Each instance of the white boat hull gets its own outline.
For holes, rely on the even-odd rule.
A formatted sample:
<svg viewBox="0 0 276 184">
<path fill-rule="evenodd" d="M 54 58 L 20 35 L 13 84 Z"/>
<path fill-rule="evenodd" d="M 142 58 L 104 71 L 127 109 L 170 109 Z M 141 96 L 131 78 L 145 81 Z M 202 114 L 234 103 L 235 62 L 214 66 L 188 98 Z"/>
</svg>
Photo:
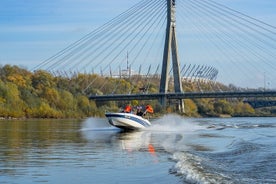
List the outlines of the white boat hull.
<svg viewBox="0 0 276 184">
<path fill-rule="evenodd" d="M 113 126 L 126 130 L 132 130 L 143 129 L 147 127 L 151 126 L 151 124 L 148 120 L 143 118 L 143 117 L 135 115 L 136 114 L 126 113 L 107 113 L 104 115 L 108 118 L 108 122 Z"/>
</svg>

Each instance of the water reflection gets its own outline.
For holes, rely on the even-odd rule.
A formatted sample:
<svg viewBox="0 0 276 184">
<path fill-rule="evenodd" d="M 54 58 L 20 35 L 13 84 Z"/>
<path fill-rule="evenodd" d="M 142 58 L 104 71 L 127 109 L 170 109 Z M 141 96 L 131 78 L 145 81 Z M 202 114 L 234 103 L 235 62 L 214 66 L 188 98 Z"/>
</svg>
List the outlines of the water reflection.
<svg viewBox="0 0 276 184">
<path fill-rule="evenodd" d="M 102 143 L 110 144 L 113 148 L 121 149 L 130 152 L 135 151 L 142 151 L 146 149 L 144 148 L 147 148 L 151 141 L 151 132 L 143 131 L 138 131 L 126 132 L 114 127 L 112 127 L 108 124 L 107 124 L 105 119 L 101 119 L 91 118 L 84 122 L 83 122 L 81 131 L 84 139 L 85 139 L 90 143 L 102 145 L 103 147 L 107 146 Z"/>
<path fill-rule="evenodd" d="M 82 131 L 84 138 L 85 139 L 89 142 L 95 146 L 97 145 L 98 148 L 102 147 L 103 148 L 107 146 L 105 145 L 109 145 L 114 149 L 120 149 L 130 153 L 137 151 L 140 152 L 145 152 L 145 151 L 149 152 L 152 156 L 156 156 L 155 149 L 152 140 L 151 136 L 151 132 L 145 131 L 126 132 L 119 130 L 121 129 L 113 128 L 104 128 L 102 129 L 97 129 Z"/>
<path fill-rule="evenodd" d="M 109 126 L 105 119 L 98 119 L 94 118 L 83 121 L 61 120 L 4 121 L 0 122 L 0 177 L 4 177 L 8 181 L 16 181 L 20 179 L 20 183 L 24 183 L 22 178 L 26 179 L 26 184 L 29 181 L 35 181 L 39 178 L 49 182 L 60 178 L 60 174 L 66 170 L 70 173 L 79 172 L 81 171 L 92 177 L 91 172 L 87 173 L 91 168 L 96 173 L 93 175 L 98 177 L 101 173 L 104 180 L 106 170 L 114 169 L 114 165 L 119 168 L 140 168 L 146 165 L 152 167 L 157 163 L 161 164 L 167 162 L 167 153 L 177 150 L 182 150 L 187 144 L 187 140 L 181 129 L 181 133 L 173 130 L 166 132 L 163 126 L 144 131 L 128 132 L 122 132 L 118 129 Z M 128 169 L 124 170 L 128 173 Z"/>
<path fill-rule="evenodd" d="M 46 147 L 61 141 L 66 142 L 83 142 L 80 132 L 78 131 L 82 125 L 77 121 L 62 121 L 52 120 L 54 121 L 46 120 L 42 120 L 38 121 L 32 120 L 34 121 L 11 121 L 5 122 L 7 121 L 0 122 L 0 143 L 1 143 L 0 147 L 11 148 L 20 148 L 37 147 L 39 148 Z"/>
<path fill-rule="evenodd" d="M 31 120 L 26 121 L 0 121 L 0 175 L 4 175 L 19 176 L 26 174 L 29 168 L 37 166 L 41 167 L 44 165 L 46 165 L 54 159 L 55 159 L 53 155 L 59 150 L 67 144 L 75 144 L 84 145 L 86 142 L 86 140 L 82 138 L 81 134 L 79 130 L 81 126 L 80 121 L 64 120 L 60 121 L 56 120 Z"/>
<path fill-rule="evenodd" d="M 29 159 L 29 154 L 44 155 L 59 151 L 63 151 L 67 149 L 72 150 L 70 149 L 82 150 L 83 147 L 90 149 L 88 154 L 100 154 L 104 149 L 106 153 L 111 150 L 122 150 L 130 153 L 133 152 L 147 152 L 151 155 L 157 155 L 157 153 L 166 152 L 181 151 L 186 150 L 187 146 L 192 147 L 188 142 L 191 138 L 187 131 L 183 133 L 184 131 L 179 132 L 179 127 L 168 132 L 164 132 L 166 127 L 159 125 L 145 131 L 127 132 L 123 132 L 118 129 L 109 126 L 105 119 L 99 119 L 93 118 L 85 121 L 57 120 L 10 121 L 4 121 L 0 122 L 0 160 L 6 163 L 10 161 Z"/>
</svg>

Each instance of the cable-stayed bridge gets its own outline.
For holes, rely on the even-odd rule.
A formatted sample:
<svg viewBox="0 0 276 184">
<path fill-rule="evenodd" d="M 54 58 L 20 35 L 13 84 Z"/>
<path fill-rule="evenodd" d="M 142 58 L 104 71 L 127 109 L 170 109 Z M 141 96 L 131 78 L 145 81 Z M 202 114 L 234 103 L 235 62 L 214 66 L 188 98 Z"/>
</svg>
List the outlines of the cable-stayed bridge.
<svg viewBox="0 0 276 184">
<path fill-rule="evenodd" d="M 56 75 L 64 75 L 70 78 L 80 74 L 98 74 L 87 82 L 82 90 L 94 100 L 151 99 L 159 99 L 160 103 L 166 105 L 166 99 L 179 99 L 181 109 L 183 98 L 215 98 L 248 97 L 276 97 L 276 83 L 274 82 L 276 77 L 276 27 L 211 0 L 142 0 L 123 13 L 83 37 L 43 62 L 35 68 L 46 70 Z M 153 92 L 145 91 L 141 94 L 134 91 L 131 85 L 124 95 L 116 90 L 118 83 L 114 85 L 108 94 L 93 95 L 93 90 L 99 77 L 128 78 L 134 86 L 137 76 L 142 76 L 143 81 L 160 80 L 159 91 Z M 192 82 L 196 87 L 191 91 L 186 89 L 185 84 Z M 219 83 L 230 86 L 226 91 Z M 210 86 L 204 90 L 202 84 Z"/>
</svg>

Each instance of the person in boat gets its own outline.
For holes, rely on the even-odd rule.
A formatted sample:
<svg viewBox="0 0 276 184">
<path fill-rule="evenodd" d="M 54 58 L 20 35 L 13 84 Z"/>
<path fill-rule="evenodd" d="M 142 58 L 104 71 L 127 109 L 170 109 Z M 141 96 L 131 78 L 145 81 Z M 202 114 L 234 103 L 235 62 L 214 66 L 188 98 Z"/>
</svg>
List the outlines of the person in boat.
<svg viewBox="0 0 276 184">
<path fill-rule="evenodd" d="M 136 115 L 140 116 L 144 116 L 148 113 L 154 114 L 152 113 L 154 113 L 153 109 L 151 105 L 147 105 L 145 108 L 145 111 L 142 110 L 144 109 L 140 106 L 137 107 L 137 110 Z"/>
<path fill-rule="evenodd" d="M 154 111 L 151 105 L 147 105 L 146 108 L 145 112 L 148 112 L 152 114 L 154 113 Z"/>
<path fill-rule="evenodd" d="M 126 105 L 126 106 L 123 111 L 123 112 L 127 113 L 131 113 L 132 109 L 130 105 Z"/>
<path fill-rule="evenodd" d="M 144 113 L 141 106 L 138 106 L 137 109 L 136 115 L 141 116 L 145 115 L 144 114 Z"/>
<path fill-rule="evenodd" d="M 146 105 L 145 110 L 143 114 L 143 116 L 147 114 L 148 113 L 153 114 L 154 112 L 154 111 L 151 105 Z"/>
</svg>

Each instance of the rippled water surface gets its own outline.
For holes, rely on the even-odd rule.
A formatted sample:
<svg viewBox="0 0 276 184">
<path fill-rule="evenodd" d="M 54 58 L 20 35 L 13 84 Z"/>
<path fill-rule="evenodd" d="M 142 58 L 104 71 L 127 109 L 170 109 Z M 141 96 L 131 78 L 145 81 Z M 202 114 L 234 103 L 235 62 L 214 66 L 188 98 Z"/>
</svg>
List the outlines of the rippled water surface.
<svg viewBox="0 0 276 184">
<path fill-rule="evenodd" d="M 18 121 L 0 121 L 0 183 L 85 183 L 220 183 L 276 183 L 276 118 L 240 118 L 218 119 L 188 119 L 173 115 L 168 115 L 152 121 L 153 126 L 143 131 L 135 132 L 123 132 L 108 125 L 106 119 L 91 118 L 81 121 L 64 120 Z"/>
</svg>

